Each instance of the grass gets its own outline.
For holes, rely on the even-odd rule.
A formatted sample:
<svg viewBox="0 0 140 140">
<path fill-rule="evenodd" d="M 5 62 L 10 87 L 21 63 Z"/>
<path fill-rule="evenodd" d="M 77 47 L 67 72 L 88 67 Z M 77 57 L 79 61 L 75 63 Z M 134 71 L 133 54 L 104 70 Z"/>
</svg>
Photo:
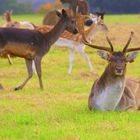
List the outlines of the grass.
<svg viewBox="0 0 140 140">
<path fill-rule="evenodd" d="M 44 87 L 43 91 L 39 89 L 39 85 L 37 77 L 34 73 L 33 77 L 23 90 L 17 92 L 13 91 L 14 87 L 20 84 L 24 80 L 27 75 L 25 64 L 23 59 L 19 58 L 13 58 L 13 65 L 9 66 L 7 60 L 1 58 L 0 68 L 1 66 L 0 79 L 0 83 L 4 86 L 4 90 L 0 91 L 0 140 L 50 140 L 113 140 L 136 140 L 140 139 L 140 112 L 111 112 L 89 111 L 87 106 L 87 102 L 90 91 L 95 78 L 89 71 L 88 67 L 84 60 L 80 56 L 79 54 L 75 54 L 75 59 L 72 76 L 67 74 L 69 63 L 69 50 L 60 48 L 52 48 L 48 54 L 44 58 L 42 64 L 42 70 Z M 132 43 L 132 47 L 139 44 L 139 40 L 140 29 L 138 28 L 140 25 L 139 19 L 135 18 L 139 15 L 134 15 L 120 16 L 117 15 L 113 16 L 107 16 L 106 22 L 110 30 L 110 36 L 117 49 L 121 49 L 121 45 L 125 44 L 131 28 L 135 31 L 136 35 Z M 86 52 L 90 58 L 96 72 L 101 75 L 107 63 L 96 55 L 96 51 L 87 47 Z M 140 56 L 139 54 L 136 60 L 133 64 L 128 64 L 127 77 L 131 77 L 139 79 L 140 75 Z M 14 19 L 25 20 L 29 20 L 37 24 L 41 24 L 42 15 L 24 15 L 20 16 L 14 16 Z M 106 45 L 103 34 L 98 34 L 94 43 Z M 122 18 L 124 21 L 119 22 Z M 132 21 L 128 19 L 135 19 Z"/>
</svg>

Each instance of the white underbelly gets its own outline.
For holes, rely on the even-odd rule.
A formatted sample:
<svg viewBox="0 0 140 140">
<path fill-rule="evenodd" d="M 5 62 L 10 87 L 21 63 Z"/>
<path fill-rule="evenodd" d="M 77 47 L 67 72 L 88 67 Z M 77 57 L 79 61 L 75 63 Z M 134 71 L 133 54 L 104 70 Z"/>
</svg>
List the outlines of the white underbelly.
<svg viewBox="0 0 140 140">
<path fill-rule="evenodd" d="M 59 38 L 55 43 L 56 46 L 61 47 L 66 47 L 72 49 L 73 49 L 73 47 L 80 44 L 80 43 L 77 42 L 72 40 L 61 38 Z"/>
<path fill-rule="evenodd" d="M 115 110 L 115 109 L 119 102 L 121 98 L 124 91 L 124 86 L 123 82 L 120 82 L 116 83 L 107 87 L 99 93 L 99 95 L 94 98 L 95 100 L 95 109 L 102 110 L 102 111 L 109 110 Z"/>
</svg>

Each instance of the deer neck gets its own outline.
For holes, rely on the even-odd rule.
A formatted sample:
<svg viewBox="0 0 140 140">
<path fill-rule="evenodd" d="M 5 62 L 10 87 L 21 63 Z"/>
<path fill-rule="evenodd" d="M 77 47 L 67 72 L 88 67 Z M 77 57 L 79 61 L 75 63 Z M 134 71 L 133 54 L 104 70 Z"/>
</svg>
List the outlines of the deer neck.
<svg viewBox="0 0 140 140">
<path fill-rule="evenodd" d="M 125 85 L 125 78 L 124 74 L 123 76 L 117 76 L 113 75 L 111 70 L 108 65 L 107 67 L 100 79 L 98 81 L 98 92 L 95 97 L 95 108 L 99 109 L 100 110 L 115 110 L 120 101 L 124 91 Z"/>
<path fill-rule="evenodd" d="M 58 23 L 53 27 L 55 28 L 53 28 L 48 32 L 49 31 L 44 31 L 44 33 L 43 33 L 45 36 L 45 38 L 47 42 L 48 46 L 50 46 L 54 43 L 56 42 L 59 37 L 65 30 L 67 25 L 67 21 L 64 20 L 66 19 L 61 18 L 63 19 L 60 19 Z"/>
</svg>

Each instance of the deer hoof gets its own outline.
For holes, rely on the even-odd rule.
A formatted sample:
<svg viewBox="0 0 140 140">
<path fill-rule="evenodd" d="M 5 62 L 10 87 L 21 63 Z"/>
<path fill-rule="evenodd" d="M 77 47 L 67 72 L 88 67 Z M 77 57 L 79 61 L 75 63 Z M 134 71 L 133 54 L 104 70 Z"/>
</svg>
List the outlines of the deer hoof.
<svg viewBox="0 0 140 140">
<path fill-rule="evenodd" d="M 4 88 L 1 83 L 0 85 L 0 90 L 3 90 Z"/>
<path fill-rule="evenodd" d="M 13 90 L 18 91 L 16 90 L 21 90 L 23 88 L 19 87 L 17 87 Z"/>
</svg>

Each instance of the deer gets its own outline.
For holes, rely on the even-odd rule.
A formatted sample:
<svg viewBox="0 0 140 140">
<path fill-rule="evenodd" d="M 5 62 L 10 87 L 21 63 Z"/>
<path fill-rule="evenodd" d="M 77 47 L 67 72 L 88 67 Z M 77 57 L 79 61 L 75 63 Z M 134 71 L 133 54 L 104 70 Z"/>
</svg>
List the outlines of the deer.
<svg viewBox="0 0 140 140">
<path fill-rule="evenodd" d="M 90 72 L 93 73 L 94 73 L 94 69 L 91 62 L 90 61 L 89 57 L 86 54 L 84 50 L 85 50 L 85 46 L 82 41 L 82 34 L 80 32 L 76 34 L 73 34 L 67 31 L 66 31 L 60 35 L 60 38 L 53 44 L 57 47 L 65 47 L 69 49 L 70 49 L 70 55 L 69 60 L 70 62 L 69 67 L 68 74 L 72 74 L 73 63 L 74 61 L 74 56 L 75 52 L 79 53 L 82 57 L 87 63 L 90 69 Z M 107 27 L 104 23 L 100 16 L 98 17 L 94 15 L 90 14 L 90 18 L 92 19 L 93 23 L 86 31 L 83 31 L 86 37 L 89 42 L 92 42 L 96 33 L 101 30 L 105 32 L 105 33 L 108 32 L 108 28 Z M 43 32 L 49 31 L 49 30 L 53 27 L 48 25 L 44 25 L 42 26 L 34 26 L 35 30 L 37 30 Z M 81 26 L 84 26 L 84 21 L 85 18 L 89 18 L 89 16 L 87 17 L 83 16 L 80 14 L 78 19 L 75 20 L 78 22 L 80 21 L 83 25 Z M 80 27 L 78 28 L 83 28 L 84 27 Z M 82 29 L 78 29 L 80 30 Z"/>
<path fill-rule="evenodd" d="M 7 27 L 16 28 L 20 28 L 22 26 L 26 26 L 32 29 L 31 23 L 27 21 L 17 22 L 19 21 L 12 21 L 11 16 L 13 12 L 13 10 L 8 10 L 4 12 L 3 17 L 5 24 L 1 27 Z M 13 64 L 9 54 L 6 55 L 8 56 L 3 56 L 8 58 L 8 60 L 9 64 L 12 65 Z"/>
<path fill-rule="evenodd" d="M 114 48 L 112 43 L 108 36 L 106 36 L 107 41 L 111 47 L 99 46 L 91 44 L 84 38 L 83 37 L 83 42 L 88 46 L 92 48 L 100 50 L 97 53 L 101 58 L 107 60 L 108 64 L 105 69 L 101 76 L 96 80 L 95 81 L 91 89 L 91 91 L 88 100 L 88 106 L 90 110 L 110 111 L 114 111 L 116 110 L 120 111 L 131 110 L 131 111 L 138 110 L 140 109 L 140 82 L 136 81 L 132 79 L 126 78 L 126 72 L 127 62 L 132 63 L 136 57 L 138 52 L 139 49 L 140 51 L 140 47 L 136 48 L 128 48 L 129 45 L 132 39 L 134 33 L 132 31 L 131 34 L 127 42 L 122 51 L 114 51 Z"/>
<path fill-rule="evenodd" d="M 74 16 L 77 12 L 82 14 L 83 15 L 89 15 L 89 13 L 90 9 L 89 4 L 87 0 L 60 0 L 60 3 L 61 1 L 63 8 L 64 6 L 64 9 L 72 10 L 74 14 Z M 47 13 L 45 16 L 43 20 L 43 25 L 55 25 L 57 23 L 58 19 L 58 18 L 55 13 L 55 10 L 52 10 L 48 12 Z M 78 11 L 77 9 L 78 6 Z"/>
<path fill-rule="evenodd" d="M 87 0 L 60 0 L 60 1 L 66 9 L 67 8 L 74 10 L 73 11 L 75 15 L 77 13 L 78 12 L 82 14 L 83 15 L 88 15 L 90 10 L 90 8 L 89 4 Z M 77 7 L 79 7 L 78 11 L 77 11 Z"/>
<path fill-rule="evenodd" d="M 57 11 L 57 15 L 61 18 L 60 19 L 54 28 L 53 28 L 48 32 L 46 32 L 42 33 L 36 30 L 25 29 L 13 28 L 0 28 L 0 54 L 10 54 L 10 56 L 15 56 L 20 57 L 25 59 L 27 69 L 28 73 L 28 76 L 25 81 L 15 88 L 15 90 L 18 90 L 23 89 L 23 88 L 32 77 L 33 74 L 32 63 L 34 60 L 37 73 L 39 80 L 40 88 L 43 89 L 42 75 L 41 68 L 41 62 L 43 57 L 50 49 L 53 43 L 59 38 L 60 34 L 64 32 L 66 28 L 68 31 L 76 34 L 78 32 L 77 29 L 75 21 L 75 17 L 74 19 L 73 16 L 68 15 L 66 11 L 63 9 L 61 13 Z"/>
<path fill-rule="evenodd" d="M 32 29 L 31 23 L 27 21 L 13 21 L 11 17 L 13 12 L 13 10 L 6 10 L 8 11 L 4 12 L 3 17 L 5 24 L 1 27 L 6 27 L 19 28 L 22 26 L 26 26 Z"/>
</svg>

